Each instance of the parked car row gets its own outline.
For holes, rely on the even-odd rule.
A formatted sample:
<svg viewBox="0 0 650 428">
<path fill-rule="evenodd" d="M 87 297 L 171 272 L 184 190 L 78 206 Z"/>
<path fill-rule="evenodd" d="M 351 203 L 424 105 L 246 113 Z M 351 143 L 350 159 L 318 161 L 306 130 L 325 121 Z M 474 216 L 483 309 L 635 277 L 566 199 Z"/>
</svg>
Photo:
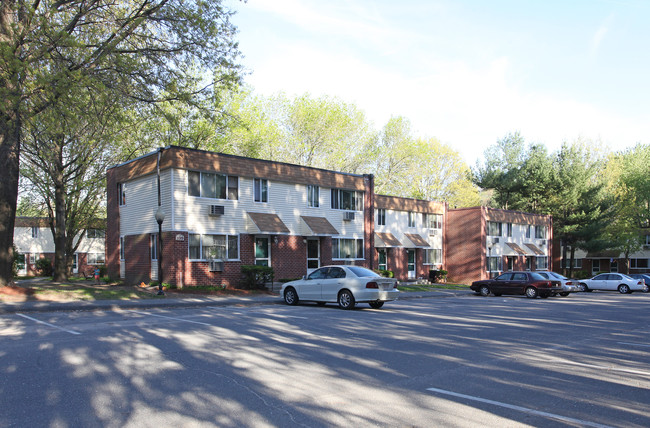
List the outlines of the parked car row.
<svg viewBox="0 0 650 428">
<path fill-rule="evenodd" d="M 525 295 L 530 298 L 540 297 L 544 298 L 557 295 L 565 297 L 571 293 L 580 291 L 587 292 L 595 290 L 607 290 L 618 291 L 622 294 L 627 294 L 636 291 L 649 292 L 650 276 L 641 274 L 633 274 L 634 277 L 619 273 L 603 273 L 589 279 L 576 280 L 567 278 L 554 272 L 527 272 L 506 272 L 492 279 L 477 281 L 473 282 L 469 288 L 483 296 L 493 295 L 498 296 L 503 294 L 520 295 Z"/>
</svg>

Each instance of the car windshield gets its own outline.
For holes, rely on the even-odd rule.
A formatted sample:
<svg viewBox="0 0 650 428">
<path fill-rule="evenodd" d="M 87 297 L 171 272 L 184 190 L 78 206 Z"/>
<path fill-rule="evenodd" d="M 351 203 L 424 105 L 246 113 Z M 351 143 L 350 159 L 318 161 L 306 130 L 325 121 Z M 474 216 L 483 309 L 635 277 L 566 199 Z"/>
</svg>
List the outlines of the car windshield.
<svg viewBox="0 0 650 428">
<path fill-rule="evenodd" d="M 358 277 L 380 277 L 380 275 L 371 270 L 370 270 L 366 268 L 355 266 L 348 266 L 348 269 Z"/>
<path fill-rule="evenodd" d="M 545 278 L 541 275 L 537 273 L 530 273 L 531 279 L 536 280 L 544 280 L 547 278 Z"/>
</svg>

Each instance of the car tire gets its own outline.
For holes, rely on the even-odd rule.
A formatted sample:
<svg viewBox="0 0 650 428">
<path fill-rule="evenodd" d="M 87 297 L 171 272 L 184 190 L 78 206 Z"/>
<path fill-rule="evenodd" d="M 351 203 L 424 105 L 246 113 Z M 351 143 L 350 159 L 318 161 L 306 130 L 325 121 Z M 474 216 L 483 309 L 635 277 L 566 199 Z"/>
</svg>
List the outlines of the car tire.
<svg viewBox="0 0 650 428">
<path fill-rule="evenodd" d="M 560 292 L 559 295 L 563 297 L 565 297 L 569 296 L 570 293 L 568 292 Z"/>
<path fill-rule="evenodd" d="M 528 298 L 534 299 L 539 296 L 538 290 L 534 287 L 528 287 L 527 289 L 526 287 L 525 293 Z"/>
<path fill-rule="evenodd" d="M 586 284 L 582 283 L 580 283 L 579 286 L 580 287 L 582 292 L 591 292 L 592 290 L 588 288 L 588 286 Z"/>
<path fill-rule="evenodd" d="M 298 304 L 299 300 L 298 294 L 294 288 L 287 288 L 284 293 L 284 300 L 286 304 L 294 306 Z"/>
<path fill-rule="evenodd" d="M 631 292 L 630 288 L 628 285 L 624 284 L 620 284 L 618 287 L 618 291 L 622 294 L 630 294 Z"/>
<path fill-rule="evenodd" d="M 489 296 L 490 292 L 490 291 L 489 287 L 484 285 L 485 286 L 481 286 L 479 290 L 480 295 L 485 297 Z"/>
<path fill-rule="evenodd" d="M 374 302 L 369 302 L 370 307 L 374 309 L 380 309 L 384 304 L 384 302 L 382 301 L 372 301 Z"/>
<path fill-rule="evenodd" d="M 338 303 L 340 307 L 341 308 L 346 310 L 353 309 L 355 306 L 355 299 L 352 293 L 348 290 L 342 290 L 339 292 L 338 299 Z"/>
</svg>

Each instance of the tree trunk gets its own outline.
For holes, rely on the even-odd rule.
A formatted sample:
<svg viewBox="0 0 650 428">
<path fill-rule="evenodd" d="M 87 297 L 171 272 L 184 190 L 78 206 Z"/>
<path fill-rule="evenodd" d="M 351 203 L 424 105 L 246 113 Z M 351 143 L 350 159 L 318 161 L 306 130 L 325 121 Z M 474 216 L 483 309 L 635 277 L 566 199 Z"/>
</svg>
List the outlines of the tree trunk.
<svg viewBox="0 0 650 428">
<path fill-rule="evenodd" d="M 20 140 L 21 131 L 20 116 L 17 108 L 8 115 L 6 111 L 0 111 L 0 232 L 0 286 L 8 285 L 13 279 L 12 269 L 14 256 L 13 251 L 13 241 L 18 192 L 19 170 Z M 10 104 L 9 100 L 1 100 L 0 102 Z"/>
<path fill-rule="evenodd" d="M 54 237 L 55 247 L 53 280 L 59 282 L 67 281 L 68 277 L 68 273 L 66 259 L 66 196 L 65 191 L 61 182 L 58 179 L 55 183 L 55 233 Z M 62 171 L 57 171 L 57 175 L 62 175 Z"/>
</svg>

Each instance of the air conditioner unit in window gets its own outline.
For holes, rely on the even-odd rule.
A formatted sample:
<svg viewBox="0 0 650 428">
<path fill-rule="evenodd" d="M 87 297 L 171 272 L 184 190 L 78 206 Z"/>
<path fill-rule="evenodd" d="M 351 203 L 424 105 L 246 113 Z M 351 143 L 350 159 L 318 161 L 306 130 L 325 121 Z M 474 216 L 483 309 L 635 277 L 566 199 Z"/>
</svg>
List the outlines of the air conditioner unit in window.
<svg viewBox="0 0 650 428">
<path fill-rule="evenodd" d="M 439 234 L 439 230 L 437 229 L 432 229 L 429 231 L 429 235 L 432 236 L 437 236 Z"/>
<path fill-rule="evenodd" d="M 500 239 L 501 238 L 496 237 L 498 238 L 493 238 L 493 243 L 499 243 Z"/>
<path fill-rule="evenodd" d="M 224 262 L 221 260 L 210 259 L 212 260 L 209 260 L 209 271 L 212 272 L 222 272 L 224 268 Z"/>
<path fill-rule="evenodd" d="M 547 240 L 543 239 L 545 240 L 541 240 L 540 243 L 540 245 L 545 246 L 547 244 Z"/>
<path fill-rule="evenodd" d="M 347 221 L 351 221 L 355 219 L 355 213 L 353 212 L 345 212 L 343 218 L 343 220 Z"/>
<path fill-rule="evenodd" d="M 210 205 L 209 217 L 210 216 L 220 216 L 224 215 L 224 206 L 218 205 Z"/>
</svg>

